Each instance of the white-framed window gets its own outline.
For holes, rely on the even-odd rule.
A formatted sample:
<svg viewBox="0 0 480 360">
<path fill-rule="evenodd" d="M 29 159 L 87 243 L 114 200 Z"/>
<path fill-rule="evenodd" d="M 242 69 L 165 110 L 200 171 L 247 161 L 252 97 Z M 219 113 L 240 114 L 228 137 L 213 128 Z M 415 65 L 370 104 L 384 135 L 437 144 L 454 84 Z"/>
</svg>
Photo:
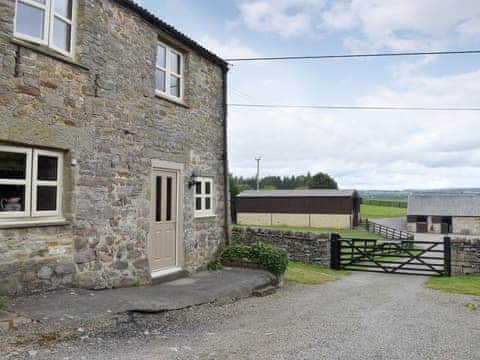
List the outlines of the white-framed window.
<svg viewBox="0 0 480 360">
<path fill-rule="evenodd" d="M 195 217 L 207 217 L 215 215 L 214 211 L 213 182 L 212 178 L 203 177 L 201 178 L 197 178 L 197 181 L 195 185 Z"/>
<path fill-rule="evenodd" d="M 77 0 L 16 0 L 16 6 L 14 32 L 15 37 L 43 45 L 47 46 L 67 56 L 73 56 L 76 10 Z"/>
<path fill-rule="evenodd" d="M 0 222 L 48 219 L 58 218 L 62 217 L 62 193 L 63 153 L 59 152 L 11 146 L 0 146 Z"/>
<path fill-rule="evenodd" d="M 156 68 L 156 93 L 159 95 L 168 97 L 177 100 L 182 100 L 183 98 L 184 57 L 181 53 L 162 43 L 158 43 L 157 47 Z"/>
</svg>

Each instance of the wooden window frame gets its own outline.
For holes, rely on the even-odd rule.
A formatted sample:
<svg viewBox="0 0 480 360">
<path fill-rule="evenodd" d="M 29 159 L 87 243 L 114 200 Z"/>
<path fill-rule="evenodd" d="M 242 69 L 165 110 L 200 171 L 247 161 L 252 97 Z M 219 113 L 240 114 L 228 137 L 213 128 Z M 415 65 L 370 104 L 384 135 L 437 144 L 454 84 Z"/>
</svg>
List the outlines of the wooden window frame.
<svg viewBox="0 0 480 360">
<path fill-rule="evenodd" d="M 45 4 L 41 4 L 32 0 L 16 0 L 15 3 L 14 30 L 14 36 L 19 39 L 25 40 L 30 42 L 48 47 L 65 56 L 73 58 L 75 53 L 75 46 L 76 30 L 77 22 L 76 24 L 77 6 L 78 0 L 72 0 L 72 19 L 70 20 L 55 12 L 55 0 L 45 0 Z M 41 39 L 17 32 L 18 3 L 22 3 L 27 5 L 44 11 L 44 23 L 43 36 Z M 66 51 L 55 46 L 53 41 L 54 33 L 54 21 L 56 17 L 60 20 L 71 26 L 70 41 L 70 51 Z"/>
<path fill-rule="evenodd" d="M 194 202 L 195 218 L 210 217 L 215 217 L 214 204 L 214 183 L 212 177 L 199 177 L 196 182 L 201 184 L 201 193 L 197 195 L 196 188 L 194 188 Z M 201 209 L 199 210 L 196 209 L 196 202 L 199 197 L 201 200 Z M 206 183 L 210 183 L 210 194 L 206 194 Z M 210 209 L 206 209 L 206 199 L 210 197 Z"/>
<path fill-rule="evenodd" d="M 165 48 L 165 67 L 158 65 L 158 58 L 156 58 L 155 65 L 155 77 L 157 69 L 165 73 L 165 91 L 157 89 L 155 81 L 155 91 L 156 95 L 178 102 L 183 102 L 184 98 L 184 55 L 170 46 L 158 40 L 156 51 L 157 49 L 156 54 L 158 54 L 158 47 L 162 47 Z M 171 82 L 170 77 L 173 76 L 179 79 L 180 93 L 179 97 L 170 94 L 170 88 Z M 180 75 L 172 71 L 171 62 L 171 53 L 179 56 L 180 60 Z"/>
<path fill-rule="evenodd" d="M 38 223 L 56 221 L 64 221 L 62 205 L 63 183 L 63 170 L 64 154 L 59 151 L 50 151 L 38 149 L 21 147 L 0 145 L 0 151 L 6 152 L 26 154 L 26 177 L 24 180 L 8 179 L 0 179 L 0 185 L 21 185 L 25 186 L 25 200 L 24 211 L 20 212 L 0 212 L 0 225 L 22 224 L 31 222 L 36 224 Z M 36 198 L 38 186 L 57 186 L 56 211 L 36 211 Z M 57 158 L 57 180 L 53 181 L 43 181 L 37 180 L 38 174 L 38 157 L 42 155 Z"/>
</svg>

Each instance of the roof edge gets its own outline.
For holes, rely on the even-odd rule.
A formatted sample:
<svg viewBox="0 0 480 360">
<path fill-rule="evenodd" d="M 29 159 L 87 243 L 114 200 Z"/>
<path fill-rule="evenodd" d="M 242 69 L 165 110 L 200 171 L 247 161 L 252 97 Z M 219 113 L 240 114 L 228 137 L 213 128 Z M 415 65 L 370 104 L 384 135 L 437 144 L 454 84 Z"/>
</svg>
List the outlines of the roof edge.
<svg viewBox="0 0 480 360">
<path fill-rule="evenodd" d="M 132 0 L 114 0 L 114 1 L 135 12 L 141 16 L 147 21 L 156 26 L 162 31 L 176 39 L 196 51 L 205 58 L 213 62 L 225 70 L 228 70 L 228 63 L 223 59 L 184 34 L 155 15 Z"/>
</svg>

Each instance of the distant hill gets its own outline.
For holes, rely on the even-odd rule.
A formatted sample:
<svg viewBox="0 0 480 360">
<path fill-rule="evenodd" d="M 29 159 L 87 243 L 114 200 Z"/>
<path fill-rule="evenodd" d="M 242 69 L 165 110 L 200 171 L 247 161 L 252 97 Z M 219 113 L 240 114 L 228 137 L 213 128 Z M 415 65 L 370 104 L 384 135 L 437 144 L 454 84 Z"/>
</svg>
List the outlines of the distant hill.
<svg viewBox="0 0 480 360">
<path fill-rule="evenodd" d="M 427 189 L 417 190 L 411 189 L 396 191 L 398 190 L 360 190 L 359 192 L 361 197 L 365 199 L 374 199 L 397 200 L 406 200 L 410 194 L 419 193 L 437 193 L 462 194 L 471 193 L 480 194 L 480 188 L 453 188 L 449 189 L 448 188 L 444 189 Z"/>
</svg>

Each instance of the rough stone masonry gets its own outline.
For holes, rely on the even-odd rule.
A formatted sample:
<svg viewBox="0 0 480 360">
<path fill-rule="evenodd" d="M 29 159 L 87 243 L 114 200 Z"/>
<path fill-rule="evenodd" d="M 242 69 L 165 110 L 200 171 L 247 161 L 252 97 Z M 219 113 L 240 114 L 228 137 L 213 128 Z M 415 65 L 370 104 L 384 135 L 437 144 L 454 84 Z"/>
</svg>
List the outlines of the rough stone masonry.
<svg viewBox="0 0 480 360">
<path fill-rule="evenodd" d="M 183 207 L 184 233 L 179 236 L 183 241 L 185 269 L 193 271 L 215 254 L 225 239 L 224 178 L 224 68 L 182 43 L 177 44 L 185 56 L 184 105 L 177 104 L 155 95 L 155 67 L 157 42 L 164 35 L 160 29 L 138 13 L 114 0 L 78 0 L 75 58 L 67 59 L 49 50 L 17 40 L 13 35 L 15 0 L 0 0 L 0 144 L 27 146 L 64 151 L 65 158 L 63 180 L 63 214 L 68 222 L 55 226 L 0 227 L 0 294 L 15 294 L 71 286 L 102 288 L 127 286 L 139 282 L 147 284 L 150 280 L 147 244 L 149 238 L 150 216 L 151 158 L 180 163 L 185 166 L 185 179 L 180 179 L 184 190 Z M 194 219 L 194 193 L 187 185 L 191 172 L 213 176 L 215 217 Z"/>
</svg>

